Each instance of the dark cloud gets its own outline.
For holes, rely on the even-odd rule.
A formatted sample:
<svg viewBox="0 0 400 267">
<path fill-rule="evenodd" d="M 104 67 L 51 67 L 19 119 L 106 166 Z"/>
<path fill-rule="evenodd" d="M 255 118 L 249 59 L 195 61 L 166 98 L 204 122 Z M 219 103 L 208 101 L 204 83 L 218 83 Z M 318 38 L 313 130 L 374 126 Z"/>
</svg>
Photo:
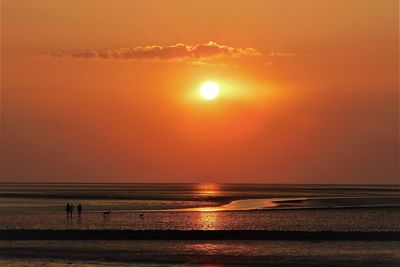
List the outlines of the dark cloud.
<svg viewBox="0 0 400 267">
<path fill-rule="evenodd" d="M 202 60 L 215 58 L 232 57 L 248 57 L 261 56 L 260 52 L 253 48 L 236 48 L 225 45 L 221 45 L 211 41 L 209 43 L 205 44 L 188 45 L 180 43 L 174 45 L 166 46 L 153 45 L 151 46 L 142 46 L 130 48 L 124 48 L 98 51 L 98 50 L 66 51 L 58 53 L 52 53 L 50 56 L 62 58 L 89 59 L 107 59 L 130 60 L 147 60 L 154 61 L 158 60 L 175 61 L 183 61 Z"/>
</svg>

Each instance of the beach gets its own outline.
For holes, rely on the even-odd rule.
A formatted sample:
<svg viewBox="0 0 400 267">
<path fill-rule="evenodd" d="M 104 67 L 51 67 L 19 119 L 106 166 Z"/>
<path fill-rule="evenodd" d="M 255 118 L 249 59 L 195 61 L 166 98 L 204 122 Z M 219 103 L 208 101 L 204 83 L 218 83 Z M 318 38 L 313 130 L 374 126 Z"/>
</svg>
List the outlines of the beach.
<svg viewBox="0 0 400 267">
<path fill-rule="evenodd" d="M 83 266 L 117 266 L 128 265 L 149 266 L 266 266 L 344 266 L 398 266 L 400 262 L 400 188 L 396 186 L 358 186 L 282 185 L 160 184 L 4 184 L 0 191 L 0 265 L 5 266 L 25 265 L 34 266 Z M 82 204 L 83 210 L 81 216 L 75 211 L 68 217 L 65 211 L 65 203 Z"/>
</svg>

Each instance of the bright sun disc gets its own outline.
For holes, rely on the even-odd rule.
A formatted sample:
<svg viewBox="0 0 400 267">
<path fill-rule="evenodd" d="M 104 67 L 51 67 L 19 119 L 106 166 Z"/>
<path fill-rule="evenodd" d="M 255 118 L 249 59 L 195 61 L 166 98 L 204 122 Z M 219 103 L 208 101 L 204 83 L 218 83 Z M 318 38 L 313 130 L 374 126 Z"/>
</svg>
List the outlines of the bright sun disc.
<svg viewBox="0 0 400 267">
<path fill-rule="evenodd" d="M 218 96 L 220 88 L 219 87 L 217 83 L 210 81 L 208 81 L 203 84 L 200 89 L 200 94 L 204 99 L 209 100 L 215 99 Z"/>
</svg>

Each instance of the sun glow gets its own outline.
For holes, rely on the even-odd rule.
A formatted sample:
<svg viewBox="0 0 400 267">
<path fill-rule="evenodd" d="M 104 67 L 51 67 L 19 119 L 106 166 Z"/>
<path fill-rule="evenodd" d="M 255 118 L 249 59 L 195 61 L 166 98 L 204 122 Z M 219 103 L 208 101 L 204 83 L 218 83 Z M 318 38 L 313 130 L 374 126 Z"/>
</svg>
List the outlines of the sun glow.
<svg viewBox="0 0 400 267">
<path fill-rule="evenodd" d="M 208 100 L 212 100 L 216 98 L 219 94 L 220 89 L 218 84 L 214 82 L 210 81 L 206 81 L 200 88 L 200 94 L 204 99 Z"/>
</svg>

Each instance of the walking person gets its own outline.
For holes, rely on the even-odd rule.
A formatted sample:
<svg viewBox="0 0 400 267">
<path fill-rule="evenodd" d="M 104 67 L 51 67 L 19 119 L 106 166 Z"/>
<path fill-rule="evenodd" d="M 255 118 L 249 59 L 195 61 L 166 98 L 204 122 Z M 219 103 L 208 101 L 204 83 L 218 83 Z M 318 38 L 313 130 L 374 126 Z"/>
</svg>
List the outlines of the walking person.
<svg viewBox="0 0 400 267">
<path fill-rule="evenodd" d="M 77 208 L 79 218 L 81 215 L 82 210 L 82 206 L 80 202 Z"/>
<path fill-rule="evenodd" d="M 65 208 L 67 215 L 68 218 L 70 214 L 70 203 L 67 203 Z"/>
<path fill-rule="evenodd" d="M 72 217 L 74 208 L 73 204 L 71 202 L 70 207 L 70 217 Z"/>
</svg>

